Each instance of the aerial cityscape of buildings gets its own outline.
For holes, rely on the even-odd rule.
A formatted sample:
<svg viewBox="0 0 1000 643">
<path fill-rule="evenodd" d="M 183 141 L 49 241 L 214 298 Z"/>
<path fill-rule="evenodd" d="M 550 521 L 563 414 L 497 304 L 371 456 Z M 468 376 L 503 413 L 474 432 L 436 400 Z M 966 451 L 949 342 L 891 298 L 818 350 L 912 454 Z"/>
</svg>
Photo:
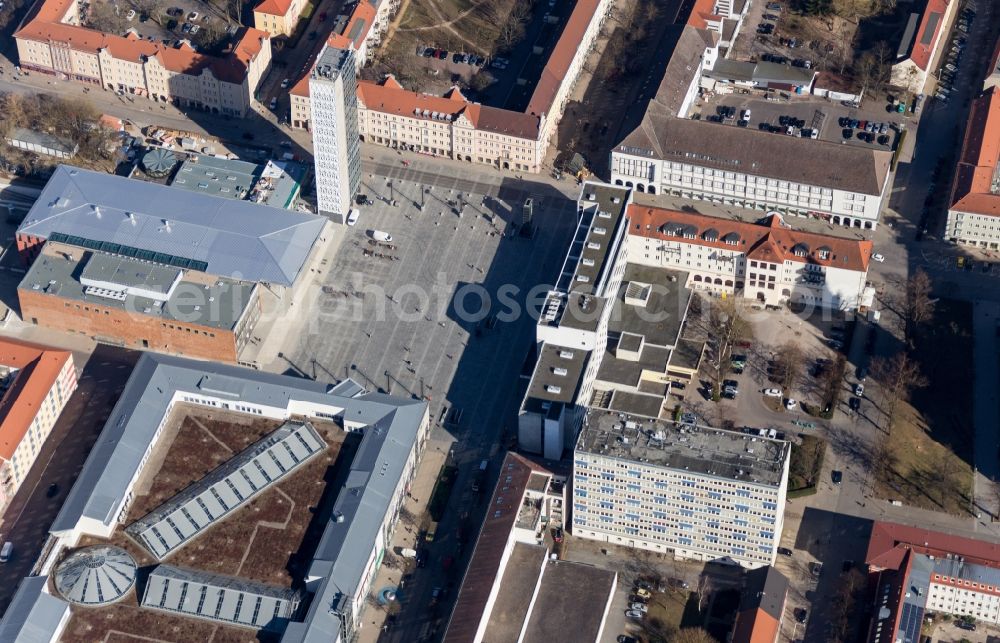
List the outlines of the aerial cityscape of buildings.
<svg viewBox="0 0 1000 643">
<path fill-rule="evenodd" d="M 637 3 L 620 0 L 454 2 L 447 0 L 256 0 L 246 6 L 191 0 L 174 6 L 101 0 L 0 1 L 0 28 L 12 45 L 0 58 L 0 199 L 7 233 L 0 268 L 0 643 L 111 641 L 280 641 L 284 643 L 731 643 L 991 641 L 1000 637 L 1000 463 L 995 390 L 1000 377 L 1000 8 L 975 0 L 856 4 L 749 0 Z"/>
</svg>

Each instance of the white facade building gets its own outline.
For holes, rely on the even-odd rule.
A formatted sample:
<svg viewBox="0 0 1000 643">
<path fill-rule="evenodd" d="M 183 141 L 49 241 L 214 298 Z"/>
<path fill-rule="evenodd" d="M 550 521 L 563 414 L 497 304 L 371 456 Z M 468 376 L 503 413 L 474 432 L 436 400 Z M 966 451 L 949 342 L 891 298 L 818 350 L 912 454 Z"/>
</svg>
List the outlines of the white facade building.
<svg viewBox="0 0 1000 643">
<path fill-rule="evenodd" d="M 793 230 L 785 225 L 780 215 L 772 213 L 764 223 L 752 223 L 664 209 L 633 205 L 628 210 L 633 225 L 628 241 L 630 262 L 668 268 L 687 272 L 687 287 L 715 295 L 737 295 L 769 305 L 792 303 L 838 310 L 854 310 L 860 306 L 867 282 L 867 273 L 873 248 L 872 242 Z"/>
<path fill-rule="evenodd" d="M 676 558 L 733 563 L 752 568 L 773 564 L 782 528 L 790 452 L 789 443 L 764 437 L 693 426 L 677 429 L 675 424 L 593 409 L 587 413 L 574 454 L 571 531 L 575 536 L 662 553 L 672 552 Z"/>
<path fill-rule="evenodd" d="M 317 61 L 310 78 L 312 136 L 315 156 L 315 179 L 319 212 L 341 222 L 345 222 L 353 197 L 360 185 L 361 172 L 355 68 L 355 55 L 352 49 L 341 49 L 325 46 Z"/>
<path fill-rule="evenodd" d="M 536 327 L 538 359 L 519 413 L 518 424 L 519 445 L 528 452 L 541 453 L 547 458 L 559 460 L 564 450 L 573 448 L 582 410 L 589 401 L 600 360 L 607 346 L 609 320 L 613 307 L 610 299 L 617 294 L 625 267 L 625 241 L 628 226 L 626 212 L 631 196 L 630 190 L 586 182 L 582 189 L 574 238 L 555 287 L 548 293 Z"/>
<path fill-rule="evenodd" d="M 995 143 L 1000 137 L 1000 89 L 991 86 L 983 95 L 973 101 L 962 150 L 957 167 L 944 237 L 954 242 L 993 249 L 1000 248 L 1000 147 Z"/>
<path fill-rule="evenodd" d="M 635 186 L 637 190 L 766 211 L 819 216 L 835 224 L 868 229 L 876 228 L 889 180 L 890 152 L 771 134 L 742 128 L 730 128 L 722 138 L 715 123 L 654 116 L 650 121 L 655 134 L 642 127 L 636 129 L 611 154 L 611 178 L 616 185 Z"/>
</svg>

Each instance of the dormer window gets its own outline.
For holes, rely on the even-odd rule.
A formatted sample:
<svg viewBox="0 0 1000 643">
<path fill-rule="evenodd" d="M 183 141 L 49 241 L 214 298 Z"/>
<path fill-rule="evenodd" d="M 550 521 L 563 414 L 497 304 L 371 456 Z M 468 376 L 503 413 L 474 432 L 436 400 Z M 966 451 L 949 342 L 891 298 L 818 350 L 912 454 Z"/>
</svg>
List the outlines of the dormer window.
<svg viewBox="0 0 1000 643">
<path fill-rule="evenodd" d="M 817 254 L 819 258 L 825 260 L 830 258 L 831 253 L 829 248 L 825 246 L 818 248 Z"/>
</svg>

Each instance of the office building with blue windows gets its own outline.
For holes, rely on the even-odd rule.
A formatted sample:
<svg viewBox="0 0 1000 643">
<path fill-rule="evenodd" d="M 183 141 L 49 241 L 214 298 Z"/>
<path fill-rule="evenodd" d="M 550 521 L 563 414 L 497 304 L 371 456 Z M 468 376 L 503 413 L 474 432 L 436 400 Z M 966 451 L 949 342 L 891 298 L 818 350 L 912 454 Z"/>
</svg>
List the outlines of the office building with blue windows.
<svg viewBox="0 0 1000 643">
<path fill-rule="evenodd" d="M 752 568 L 773 564 L 782 528 L 788 480 L 790 444 L 764 435 L 736 432 L 666 421 L 592 408 L 587 411 L 574 453 L 572 488 L 571 531 L 575 536 L 662 553 L 671 553 L 677 558 L 725 562 Z"/>
</svg>

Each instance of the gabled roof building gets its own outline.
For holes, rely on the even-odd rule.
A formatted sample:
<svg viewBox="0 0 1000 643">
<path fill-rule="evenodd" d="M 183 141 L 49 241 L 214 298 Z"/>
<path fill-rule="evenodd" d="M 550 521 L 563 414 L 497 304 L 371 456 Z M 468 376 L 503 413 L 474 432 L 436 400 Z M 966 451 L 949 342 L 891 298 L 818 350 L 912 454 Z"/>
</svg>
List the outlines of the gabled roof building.
<svg viewBox="0 0 1000 643">
<path fill-rule="evenodd" d="M 714 123 L 687 118 L 704 82 L 726 82 L 777 89 L 811 91 L 815 74 L 762 63 L 751 66 L 722 58 L 717 33 L 698 26 L 699 20 L 668 33 L 669 40 L 676 43 L 657 92 L 649 99 L 642 116 L 610 152 L 611 182 L 646 193 L 661 194 L 746 208 L 822 218 L 840 226 L 875 229 L 889 182 L 892 152 L 789 136 L 779 136 L 749 128 L 729 128 L 723 137 Z"/>
<path fill-rule="evenodd" d="M 954 242 L 994 249 L 1000 247 L 1000 163 L 1000 88 L 991 87 L 972 102 L 963 144 L 956 171 L 945 230 L 945 237 Z"/>
<path fill-rule="evenodd" d="M 63 409 L 77 387 L 77 376 L 71 353 L 9 339 L 1 339 L 0 344 L 0 510 L 5 509 L 27 476 Z"/>
<path fill-rule="evenodd" d="M 81 3 L 74 0 L 38 0 L 14 35 L 17 45 L 19 63 L 22 68 L 90 84 L 121 94 L 129 94 L 235 116 L 243 116 L 250 108 L 254 93 L 271 64 L 270 36 L 267 32 L 252 28 L 244 29 L 226 53 L 218 57 L 198 53 L 190 44 L 181 44 L 175 47 L 142 38 L 134 30 L 122 35 L 101 32 L 84 26 Z"/>
</svg>

